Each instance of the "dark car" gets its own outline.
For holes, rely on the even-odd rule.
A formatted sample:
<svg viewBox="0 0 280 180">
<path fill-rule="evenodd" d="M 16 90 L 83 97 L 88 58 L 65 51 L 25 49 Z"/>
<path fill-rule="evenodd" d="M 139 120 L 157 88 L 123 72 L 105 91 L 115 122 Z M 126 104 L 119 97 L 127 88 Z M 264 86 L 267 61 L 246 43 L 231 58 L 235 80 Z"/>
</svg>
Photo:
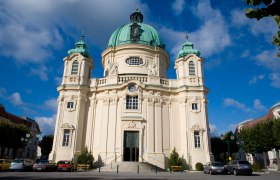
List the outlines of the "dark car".
<svg viewBox="0 0 280 180">
<path fill-rule="evenodd" d="M 36 163 L 34 163 L 33 167 L 33 171 L 55 171 L 57 167 L 54 163 L 52 163 L 47 160 L 40 160 Z"/>
<path fill-rule="evenodd" d="M 228 163 L 228 164 L 224 166 L 226 174 L 227 173 L 233 174 L 235 175 L 244 174 L 248 175 L 252 175 L 252 170 L 253 172 L 251 164 L 248 161 L 244 160 L 233 160 Z"/>
<path fill-rule="evenodd" d="M 210 162 L 204 165 L 204 171 L 205 175 L 206 173 L 211 175 L 214 174 L 224 174 L 225 170 L 224 172 L 224 167 L 223 163 L 219 162 Z"/>
<path fill-rule="evenodd" d="M 58 161 L 57 164 L 57 170 L 60 171 L 73 171 L 74 167 L 74 163 L 73 165 L 72 161 L 66 160 L 62 160 L 64 161 Z"/>
</svg>

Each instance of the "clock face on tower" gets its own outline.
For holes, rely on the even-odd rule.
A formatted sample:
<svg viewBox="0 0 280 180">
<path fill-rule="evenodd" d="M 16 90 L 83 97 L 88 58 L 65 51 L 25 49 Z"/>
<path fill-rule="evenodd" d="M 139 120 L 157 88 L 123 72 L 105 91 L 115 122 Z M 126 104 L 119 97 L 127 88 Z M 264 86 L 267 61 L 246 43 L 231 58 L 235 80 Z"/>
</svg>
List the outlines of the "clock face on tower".
<svg viewBox="0 0 280 180">
<path fill-rule="evenodd" d="M 128 90 L 131 92 L 135 92 L 136 90 L 136 86 L 133 84 L 128 86 Z"/>
</svg>

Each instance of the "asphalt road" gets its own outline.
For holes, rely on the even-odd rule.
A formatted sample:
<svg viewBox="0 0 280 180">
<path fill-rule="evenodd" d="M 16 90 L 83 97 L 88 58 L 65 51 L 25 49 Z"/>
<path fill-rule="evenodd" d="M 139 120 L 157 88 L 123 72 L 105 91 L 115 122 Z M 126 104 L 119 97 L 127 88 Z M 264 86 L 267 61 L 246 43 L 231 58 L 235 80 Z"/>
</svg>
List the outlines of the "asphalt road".
<svg viewBox="0 0 280 180">
<path fill-rule="evenodd" d="M 255 173 L 251 176 L 245 176 L 223 175 L 212 175 L 204 174 L 201 172 L 182 172 L 170 173 L 166 172 L 150 173 L 139 173 L 139 174 L 132 172 L 119 172 L 118 174 L 115 172 L 103 172 L 99 173 L 98 171 L 90 171 L 86 172 L 0 172 L 0 179 L 7 180 L 23 180 L 32 179 L 36 180 L 51 179 L 70 179 L 68 180 L 76 179 L 80 179 L 84 180 L 86 179 L 90 180 L 103 179 L 117 179 L 124 180 L 133 179 L 137 180 L 148 179 L 171 179 L 202 180 L 243 180 L 280 180 L 280 172 L 273 172 L 268 174 L 266 173 Z"/>
</svg>

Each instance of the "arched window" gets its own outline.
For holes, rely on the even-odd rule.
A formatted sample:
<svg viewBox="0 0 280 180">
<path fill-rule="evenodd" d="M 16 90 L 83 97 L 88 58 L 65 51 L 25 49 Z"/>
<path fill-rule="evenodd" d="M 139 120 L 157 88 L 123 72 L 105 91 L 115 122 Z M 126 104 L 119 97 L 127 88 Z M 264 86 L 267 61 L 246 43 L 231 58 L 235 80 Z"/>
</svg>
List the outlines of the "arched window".
<svg viewBox="0 0 280 180">
<path fill-rule="evenodd" d="M 190 61 L 189 64 L 189 75 L 195 75 L 195 65 L 193 61 Z"/>
<path fill-rule="evenodd" d="M 63 147 L 68 146 L 69 146 L 70 134 L 70 130 L 68 129 L 64 129 L 63 133 L 63 137 L 62 146 L 65 146 Z"/>
<path fill-rule="evenodd" d="M 200 135 L 199 131 L 194 131 L 194 147 L 197 148 L 201 148 Z"/>
<path fill-rule="evenodd" d="M 78 68 L 79 64 L 77 60 L 75 60 L 72 65 L 72 67 L 71 74 L 74 75 L 78 74 Z"/>
<path fill-rule="evenodd" d="M 126 63 L 130 65 L 139 65 L 143 64 L 143 60 L 139 57 L 130 57 L 126 59 Z"/>
</svg>

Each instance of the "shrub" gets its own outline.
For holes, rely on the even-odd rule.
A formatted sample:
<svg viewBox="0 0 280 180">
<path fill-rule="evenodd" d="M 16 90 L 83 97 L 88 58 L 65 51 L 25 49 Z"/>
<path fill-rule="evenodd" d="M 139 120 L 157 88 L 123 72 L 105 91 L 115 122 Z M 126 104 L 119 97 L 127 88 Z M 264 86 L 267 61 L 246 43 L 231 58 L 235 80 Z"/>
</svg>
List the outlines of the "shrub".
<svg viewBox="0 0 280 180">
<path fill-rule="evenodd" d="M 252 165 L 252 168 L 255 173 L 256 172 L 261 172 L 263 168 L 263 167 L 260 163 L 256 162 Z"/>
<path fill-rule="evenodd" d="M 171 154 L 170 155 L 169 159 L 168 160 L 169 169 L 171 169 L 171 166 L 182 166 L 182 160 L 179 156 L 179 155 L 176 151 L 175 146 L 174 149 L 173 149 Z"/>
<path fill-rule="evenodd" d="M 90 151 L 89 153 L 87 147 L 84 148 L 84 149 L 78 157 L 77 159 L 77 163 L 82 164 L 88 164 L 92 167 L 94 159 L 93 155 L 92 155 Z"/>
<path fill-rule="evenodd" d="M 204 168 L 202 163 L 199 162 L 195 164 L 195 167 L 197 171 L 203 171 L 204 169 Z"/>
</svg>

